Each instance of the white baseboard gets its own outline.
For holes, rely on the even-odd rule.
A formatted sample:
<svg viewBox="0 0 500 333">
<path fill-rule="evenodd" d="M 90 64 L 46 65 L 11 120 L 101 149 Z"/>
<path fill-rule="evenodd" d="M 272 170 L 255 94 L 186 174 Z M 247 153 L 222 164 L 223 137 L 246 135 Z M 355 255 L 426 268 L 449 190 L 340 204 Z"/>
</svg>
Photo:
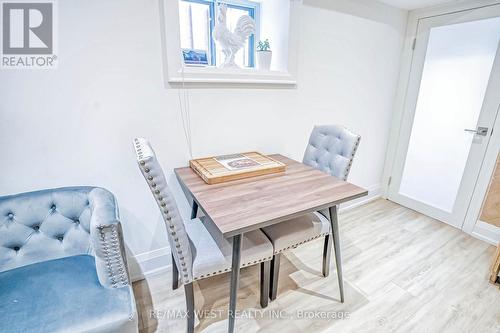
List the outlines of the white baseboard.
<svg viewBox="0 0 500 333">
<path fill-rule="evenodd" d="M 165 247 L 148 252 L 142 253 L 128 260 L 129 264 L 129 269 L 132 281 L 136 281 L 144 279 L 148 276 L 166 272 L 170 270 L 171 264 L 171 253 L 169 247 Z"/>
<path fill-rule="evenodd" d="M 171 267 L 171 254 L 168 246 L 148 252 L 142 253 L 133 257 L 128 259 L 130 273 L 132 281 L 136 281 L 141 280 L 149 276 L 170 271 Z M 368 187 L 368 195 L 340 206 L 340 212 L 349 210 L 377 199 L 381 196 L 381 188 L 380 184 L 376 184 L 376 185 Z"/>
<path fill-rule="evenodd" d="M 482 221 L 478 220 L 474 227 L 474 228 L 471 234 L 474 237 L 489 243 L 495 246 L 497 246 L 500 241 L 500 228 Z"/>
<path fill-rule="evenodd" d="M 382 192 L 381 184 L 377 184 L 367 187 L 368 193 L 368 195 L 348 202 L 349 203 L 341 204 L 340 206 L 339 212 L 340 210 L 340 212 L 349 210 L 365 204 L 375 200 L 381 197 L 381 190 Z"/>
</svg>

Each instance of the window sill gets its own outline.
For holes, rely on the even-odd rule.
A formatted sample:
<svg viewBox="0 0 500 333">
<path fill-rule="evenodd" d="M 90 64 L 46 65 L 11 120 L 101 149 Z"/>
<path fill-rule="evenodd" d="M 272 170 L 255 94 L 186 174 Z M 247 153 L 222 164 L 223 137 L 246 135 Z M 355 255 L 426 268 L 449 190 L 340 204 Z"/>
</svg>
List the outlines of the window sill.
<svg viewBox="0 0 500 333">
<path fill-rule="evenodd" d="M 223 69 L 215 67 L 196 67 L 186 67 L 182 68 L 168 77 L 168 83 L 216 83 L 255 84 L 264 84 L 293 85 L 297 84 L 296 80 L 289 72 L 260 70 L 254 69 Z"/>
<path fill-rule="evenodd" d="M 292 88 L 297 85 L 297 57 L 299 29 L 300 25 L 299 17 L 302 0 L 266 0 L 270 4 L 279 4 L 288 10 L 276 10 L 282 19 L 279 24 L 284 30 L 283 34 L 276 37 L 277 50 L 282 50 L 281 55 L 279 52 L 273 53 L 273 61 L 277 61 L 273 71 L 264 71 L 251 68 L 241 69 L 223 69 L 215 67 L 193 67 L 183 66 L 183 60 L 181 54 L 179 24 L 179 12 L 178 1 L 170 0 L 161 0 L 160 7 L 162 14 L 161 27 L 164 82 L 166 88 L 170 88 L 174 85 L 185 83 L 203 86 L 207 85 L 211 87 L 218 85 L 250 86 L 275 87 L 280 86 L 288 88 Z"/>
</svg>

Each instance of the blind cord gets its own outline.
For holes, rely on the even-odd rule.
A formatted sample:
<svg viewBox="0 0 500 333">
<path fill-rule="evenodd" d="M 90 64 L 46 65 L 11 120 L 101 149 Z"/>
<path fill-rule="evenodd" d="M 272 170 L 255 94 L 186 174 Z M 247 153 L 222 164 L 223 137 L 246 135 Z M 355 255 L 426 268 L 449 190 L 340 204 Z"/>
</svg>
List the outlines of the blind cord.
<svg viewBox="0 0 500 333">
<path fill-rule="evenodd" d="M 187 144 L 189 153 L 190 159 L 193 159 L 192 148 L 191 131 L 190 102 L 189 89 L 186 88 L 185 83 L 185 78 L 184 71 L 185 65 L 182 61 L 181 74 L 181 89 L 178 90 L 178 97 L 181 117 L 185 139 Z"/>
</svg>

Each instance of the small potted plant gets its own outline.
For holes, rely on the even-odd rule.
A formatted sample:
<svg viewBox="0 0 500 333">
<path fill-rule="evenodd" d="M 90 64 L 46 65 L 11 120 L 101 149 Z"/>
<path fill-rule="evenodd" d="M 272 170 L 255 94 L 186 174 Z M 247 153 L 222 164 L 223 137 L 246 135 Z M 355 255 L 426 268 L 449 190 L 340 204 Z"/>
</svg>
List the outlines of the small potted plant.
<svg viewBox="0 0 500 333">
<path fill-rule="evenodd" d="M 258 45 L 257 46 L 257 68 L 260 70 L 265 70 L 269 71 L 271 66 L 272 55 L 272 51 L 270 50 L 270 46 L 268 38 L 264 41 L 259 41 Z"/>
</svg>

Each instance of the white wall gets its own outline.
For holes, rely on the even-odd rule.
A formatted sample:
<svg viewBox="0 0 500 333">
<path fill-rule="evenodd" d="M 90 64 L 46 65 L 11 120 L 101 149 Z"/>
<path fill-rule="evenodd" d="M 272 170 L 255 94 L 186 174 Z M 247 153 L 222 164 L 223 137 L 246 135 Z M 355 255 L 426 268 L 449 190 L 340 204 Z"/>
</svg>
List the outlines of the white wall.
<svg viewBox="0 0 500 333">
<path fill-rule="evenodd" d="M 59 22 L 59 69 L 48 71 L 0 70 L 0 146 L 2 161 L 0 168 L 0 195 L 53 187 L 75 185 L 98 185 L 111 190 L 118 198 L 127 246 L 130 252 L 141 260 L 168 253 L 163 249 L 167 244 L 161 217 L 136 165 L 131 139 L 140 135 L 151 139 L 166 170 L 183 213 L 188 216 L 187 203 L 172 174 L 173 167 L 187 165 L 188 155 L 179 112 L 178 89 L 163 87 L 159 8 L 157 0 L 67 0 L 58 2 Z M 372 1 L 356 1 L 304 0 L 301 24 L 298 85 L 296 89 L 216 88 L 199 88 L 190 90 L 193 142 L 193 154 L 197 156 L 253 150 L 269 153 L 281 153 L 300 160 L 313 124 L 342 123 L 363 136 L 350 178 L 352 182 L 376 191 L 380 185 L 407 13 Z M 167 263 L 166 255 L 155 260 L 148 269 Z"/>
<path fill-rule="evenodd" d="M 260 7 L 260 14 L 261 18 L 260 23 L 260 34 L 259 39 L 262 41 L 268 39 L 273 53 L 272 56 L 271 70 L 286 72 L 288 68 L 289 42 L 290 14 L 290 0 L 262 0 Z"/>
</svg>

